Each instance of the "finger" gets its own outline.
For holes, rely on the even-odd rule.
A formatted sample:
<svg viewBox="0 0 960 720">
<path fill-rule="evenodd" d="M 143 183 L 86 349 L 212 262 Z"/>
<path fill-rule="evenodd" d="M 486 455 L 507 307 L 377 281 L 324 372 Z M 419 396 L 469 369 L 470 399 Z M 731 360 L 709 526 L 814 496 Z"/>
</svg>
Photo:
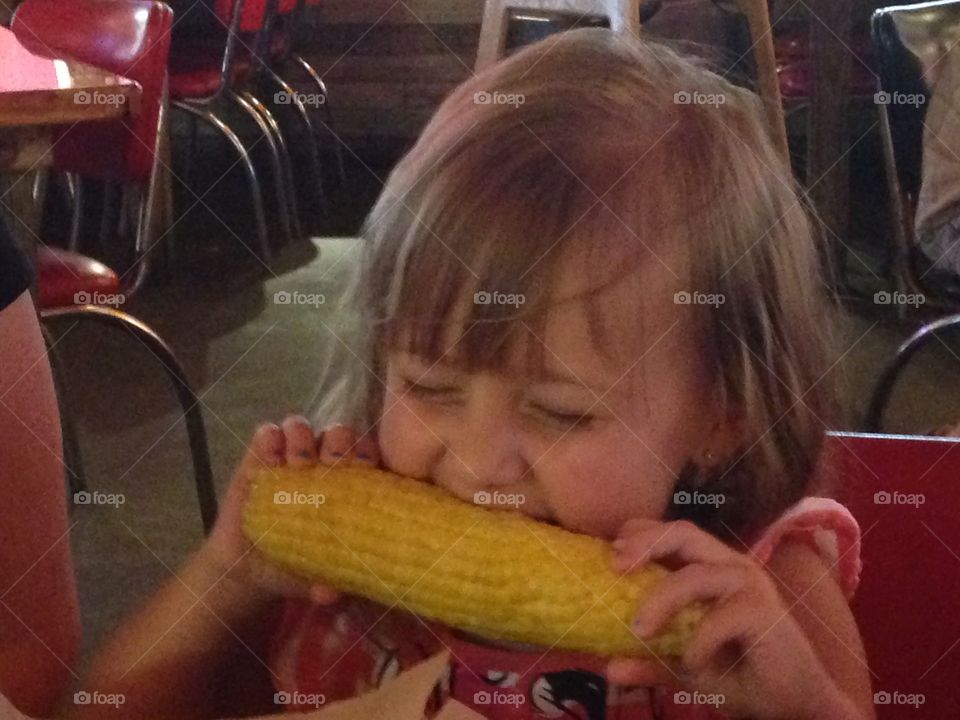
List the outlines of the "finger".
<svg viewBox="0 0 960 720">
<path fill-rule="evenodd" d="M 255 432 L 248 447 L 247 452 L 241 462 L 240 469 L 246 471 L 254 468 L 259 465 L 277 466 L 283 463 L 285 454 L 285 440 L 283 432 L 278 425 L 270 423 L 259 426 Z"/>
<path fill-rule="evenodd" d="M 653 527 L 664 525 L 664 521 L 660 520 L 645 518 L 630 518 L 621 528 L 618 534 L 618 538 L 625 538 L 629 536 L 649 529 Z"/>
<path fill-rule="evenodd" d="M 325 431 L 321 437 L 319 458 L 321 462 L 327 465 L 335 465 L 339 463 L 345 463 L 345 459 L 349 459 L 355 452 L 355 445 L 357 441 L 356 433 L 351 429 L 340 424 Z"/>
<path fill-rule="evenodd" d="M 324 606 L 334 604 L 340 599 L 341 594 L 333 588 L 315 583 L 299 577 L 284 573 L 270 581 L 276 592 L 285 597 L 293 599 L 306 599 L 315 604 Z"/>
<path fill-rule="evenodd" d="M 697 600 L 724 600 L 743 589 L 748 579 L 746 569 L 738 565 L 714 565 L 695 563 L 686 566 L 670 574 L 655 587 L 650 596 L 646 597 L 633 623 L 633 630 L 639 637 L 649 637 L 654 635 L 681 609 Z"/>
<path fill-rule="evenodd" d="M 633 570 L 651 561 L 672 559 L 684 563 L 700 562 L 705 563 L 730 563 L 736 560 L 742 561 L 742 555 L 715 537 L 688 521 L 683 520 L 657 524 L 620 539 L 613 544 L 616 551 L 615 567 L 622 572 Z"/>
<path fill-rule="evenodd" d="M 358 440 L 356 446 L 356 456 L 353 462 L 360 464 L 367 464 L 376 467 L 380 465 L 380 461 L 379 446 L 375 439 L 366 434 Z"/>
<path fill-rule="evenodd" d="M 286 463 L 293 467 L 302 467 L 312 465 L 317 462 L 317 456 L 316 439 L 312 428 L 308 420 L 301 416 L 292 416 L 285 419 L 281 426 L 285 437 L 286 447 Z"/>
<path fill-rule="evenodd" d="M 694 675 L 708 675 L 724 674 L 735 665 L 742 655 L 748 653 L 758 638 L 775 625 L 777 620 L 766 622 L 760 619 L 764 614 L 750 602 L 745 594 L 739 594 L 706 614 L 700 622 L 684 653 L 683 664 Z"/>
<path fill-rule="evenodd" d="M 333 588 L 307 579 L 296 574 L 273 565 L 259 550 L 255 547 L 255 559 L 257 569 L 255 575 L 258 584 L 281 596 L 296 599 L 308 599 L 316 604 L 327 605 L 335 603 L 340 597 L 340 593 Z"/>
<path fill-rule="evenodd" d="M 611 684 L 620 685 L 677 685 L 682 678 L 667 665 L 657 660 L 650 660 L 621 657 L 615 657 L 608 662 L 605 672 L 607 679 Z"/>
</svg>

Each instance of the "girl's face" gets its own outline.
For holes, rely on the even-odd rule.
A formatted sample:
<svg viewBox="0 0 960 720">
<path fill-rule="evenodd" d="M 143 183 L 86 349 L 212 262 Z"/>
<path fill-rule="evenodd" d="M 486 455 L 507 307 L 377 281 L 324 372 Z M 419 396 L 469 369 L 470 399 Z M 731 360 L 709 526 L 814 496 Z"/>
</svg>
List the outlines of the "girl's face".
<svg viewBox="0 0 960 720">
<path fill-rule="evenodd" d="M 683 289 L 675 276 L 654 260 L 597 296 L 615 363 L 592 348 L 586 307 L 578 299 L 559 304 L 548 315 L 544 341 L 546 370 L 538 376 L 525 375 L 519 347 L 507 373 L 465 373 L 452 366 L 459 331 L 446 338 L 448 352 L 437 365 L 398 350 L 387 354 L 386 389 L 378 436 L 384 465 L 397 473 L 429 480 L 465 500 L 519 511 L 577 532 L 612 539 L 630 518 L 661 519 L 672 499 L 677 475 L 689 460 L 700 458 L 708 445 L 714 417 L 709 411 L 708 393 L 690 327 L 689 306 L 674 303 L 674 293 Z M 583 266 L 571 261 L 561 275 L 560 298 L 583 288 Z M 525 342 L 542 342 L 529 332 Z"/>
</svg>

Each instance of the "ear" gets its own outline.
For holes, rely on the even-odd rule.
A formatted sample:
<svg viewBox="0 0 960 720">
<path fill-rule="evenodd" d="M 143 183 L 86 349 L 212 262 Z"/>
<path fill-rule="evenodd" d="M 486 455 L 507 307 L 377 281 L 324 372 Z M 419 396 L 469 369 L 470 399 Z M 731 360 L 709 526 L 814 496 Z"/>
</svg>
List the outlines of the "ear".
<svg viewBox="0 0 960 720">
<path fill-rule="evenodd" d="M 708 426 L 695 460 L 700 465 L 707 468 L 724 466 L 734 459 L 735 454 L 742 450 L 746 437 L 746 427 L 745 414 L 740 406 L 728 406 L 724 408 L 718 408 Z"/>
</svg>

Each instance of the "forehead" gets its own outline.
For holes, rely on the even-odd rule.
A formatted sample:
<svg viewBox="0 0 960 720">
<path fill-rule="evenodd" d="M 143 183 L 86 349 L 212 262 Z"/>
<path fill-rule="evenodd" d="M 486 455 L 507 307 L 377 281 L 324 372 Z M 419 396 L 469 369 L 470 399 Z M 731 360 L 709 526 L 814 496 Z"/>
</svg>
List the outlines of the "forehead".
<svg viewBox="0 0 960 720">
<path fill-rule="evenodd" d="M 678 341 L 686 334 L 680 331 L 686 307 L 674 304 L 674 294 L 682 284 L 678 274 L 651 251 L 645 250 L 639 254 L 628 246 L 576 243 L 559 263 L 555 288 L 557 300 L 547 315 L 544 341 L 551 359 L 603 373 L 611 382 L 631 380 L 641 376 L 657 349 L 664 351 L 678 348 Z M 675 265 L 675 258 L 667 258 Z"/>
<path fill-rule="evenodd" d="M 532 377 L 571 376 L 589 387 L 634 389 L 648 372 L 653 361 L 672 358 L 687 349 L 688 306 L 674 304 L 674 295 L 683 285 L 674 267 L 679 265 L 676 257 L 658 258 L 650 250 L 639 255 L 625 244 L 619 247 L 597 242 L 572 244 L 564 251 L 553 272 L 547 309 L 539 321 L 520 318 L 507 321 L 514 324 L 504 360 L 506 368 L 510 373 Z M 465 333 L 473 304 L 475 287 L 459 296 L 442 334 L 440 364 L 469 365 L 463 355 Z M 405 338 L 400 347 L 410 347 Z"/>
</svg>

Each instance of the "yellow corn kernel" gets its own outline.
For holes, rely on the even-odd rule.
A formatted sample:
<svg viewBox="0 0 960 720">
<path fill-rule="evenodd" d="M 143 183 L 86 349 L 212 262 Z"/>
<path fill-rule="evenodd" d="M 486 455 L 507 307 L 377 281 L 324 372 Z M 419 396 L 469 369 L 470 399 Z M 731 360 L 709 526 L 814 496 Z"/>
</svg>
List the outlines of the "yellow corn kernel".
<svg viewBox="0 0 960 720">
<path fill-rule="evenodd" d="M 270 561 L 297 574 L 484 637 L 607 655 L 679 657 L 704 609 L 699 604 L 682 609 L 660 635 L 640 641 L 629 628 L 644 597 L 669 571 L 652 563 L 624 576 L 613 570 L 613 549 L 604 541 L 534 520 L 514 511 L 495 510 L 465 502 L 429 483 L 366 467 L 329 467 L 321 465 L 306 469 L 261 469 L 254 476 L 244 518 L 244 533 Z"/>
</svg>

